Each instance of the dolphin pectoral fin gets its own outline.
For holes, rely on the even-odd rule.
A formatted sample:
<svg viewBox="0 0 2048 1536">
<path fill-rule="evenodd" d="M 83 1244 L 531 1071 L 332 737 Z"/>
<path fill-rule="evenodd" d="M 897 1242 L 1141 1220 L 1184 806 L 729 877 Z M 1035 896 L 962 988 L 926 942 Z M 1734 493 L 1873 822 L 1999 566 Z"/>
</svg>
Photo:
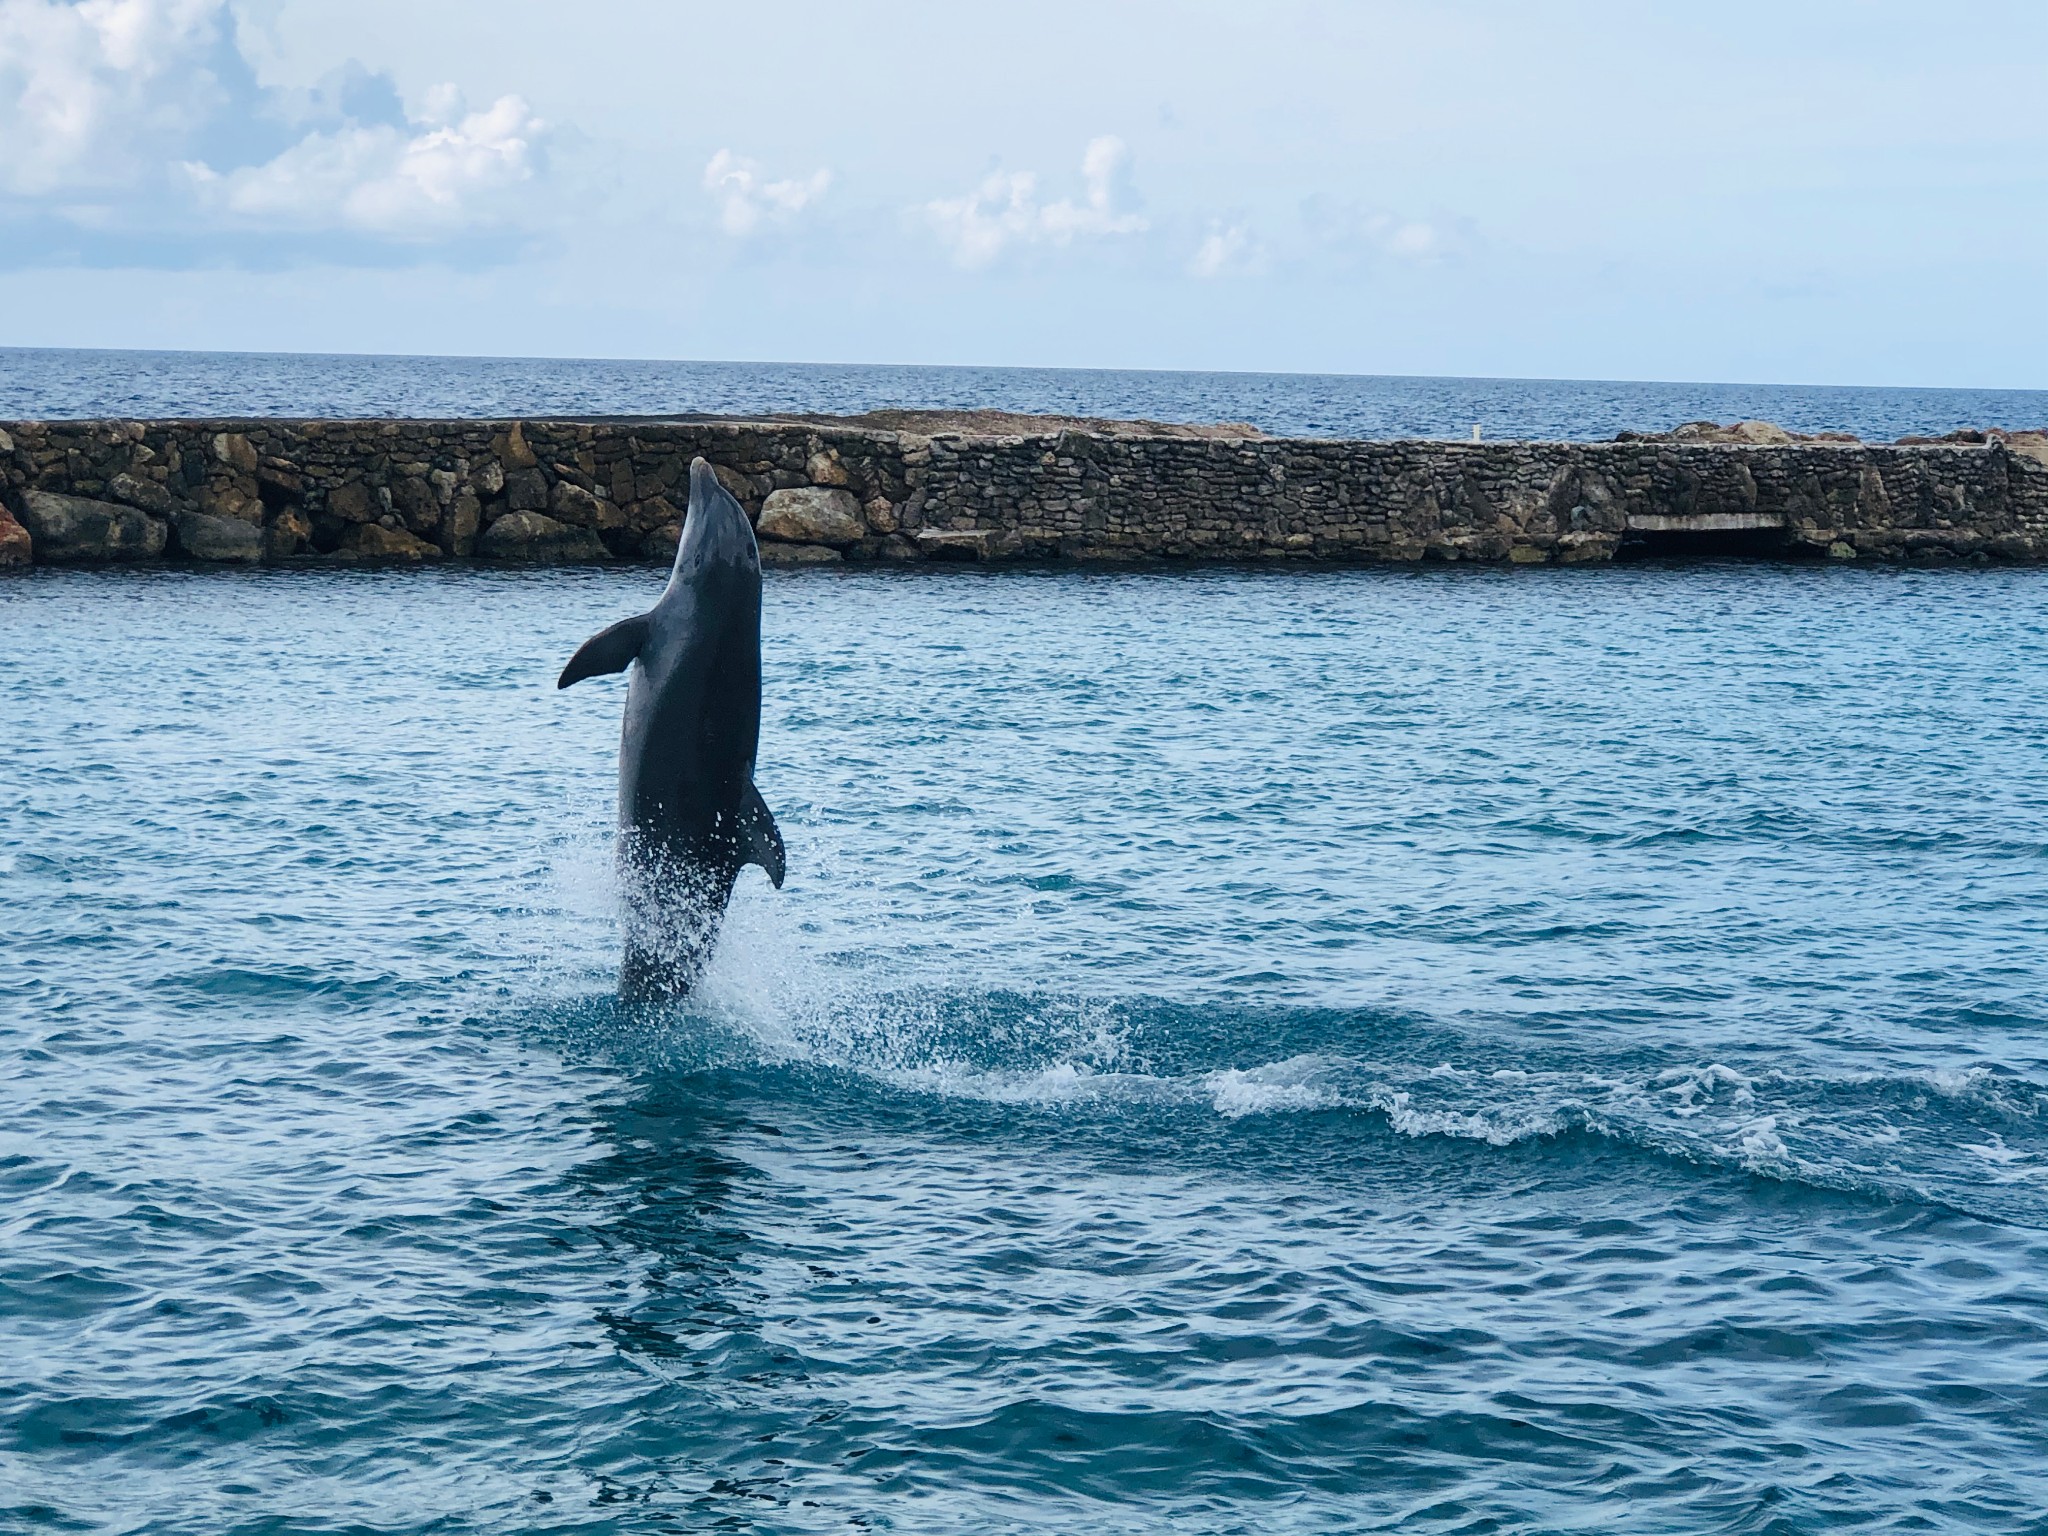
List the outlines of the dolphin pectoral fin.
<svg viewBox="0 0 2048 1536">
<path fill-rule="evenodd" d="M 787 872 L 784 844 L 773 817 L 756 788 L 750 782 L 740 812 L 739 843 L 743 862 L 757 865 L 765 871 L 776 889 L 782 887 Z"/>
<path fill-rule="evenodd" d="M 651 632 L 647 616 L 641 615 L 621 621 L 603 630 L 585 642 L 572 657 L 558 679 L 557 689 L 565 688 L 588 677 L 623 672 L 638 655 Z"/>
</svg>

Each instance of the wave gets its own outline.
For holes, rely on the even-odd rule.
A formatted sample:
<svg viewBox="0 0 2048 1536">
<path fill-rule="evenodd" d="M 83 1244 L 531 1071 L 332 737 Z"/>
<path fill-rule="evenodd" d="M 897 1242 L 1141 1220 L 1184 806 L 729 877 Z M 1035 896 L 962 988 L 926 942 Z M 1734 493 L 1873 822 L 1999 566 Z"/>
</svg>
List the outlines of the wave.
<svg viewBox="0 0 2048 1536">
<path fill-rule="evenodd" d="M 1102 1122 L 1110 1143 L 1143 1135 L 1147 1116 L 1185 1133 L 1193 1115 L 1222 1137 L 1314 1116 L 1335 1157 L 1365 1141 L 1422 1148 L 1488 1149 L 1527 1158 L 1579 1156 L 1600 1147 L 1665 1165 L 1946 1208 L 2003 1221 L 2048 1225 L 2048 1083 L 1999 1062 L 1914 1059 L 1912 1044 L 1862 1054 L 1841 1034 L 1791 1042 L 1781 1020 L 1752 1045 L 1679 1043 L 1669 1031 L 1621 1033 L 1461 1015 L 1449 1022 L 1391 1008 L 1319 1008 L 1260 1002 L 1257 984 L 1207 1003 L 982 985 L 969 974 L 934 983 L 915 979 L 948 970 L 944 932 L 862 954 L 816 949 L 817 937 L 785 929 L 783 910 L 742 890 L 703 988 L 684 1008 L 632 1009 L 592 993 L 609 948 L 612 897 L 601 837 L 566 839 L 553 865 L 552 921 L 574 931 L 527 979 L 545 1001 L 528 1018 L 566 1050 L 598 1052 L 653 1080 L 716 1072 L 754 1083 L 759 1095 L 831 1093 L 857 1114 L 863 1102 Z"/>
<path fill-rule="evenodd" d="M 1682 1061 L 1639 1047 L 1600 1052 L 1501 1027 L 1486 1029 L 1388 1013 L 1093 998 L 995 989 L 879 986 L 855 972 L 807 964 L 772 975 L 729 969 L 686 1009 L 633 1010 L 593 997 L 554 1017 L 550 1032 L 656 1078 L 714 1072 L 751 1080 L 762 1097 L 830 1092 L 841 1106 L 883 1103 L 1096 1122 L 1114 1144 L 1144 1138 L 1149 1116 L 1170 1139 L 1193 1115 L 1223 1136 L 1317 1116 L 1323 1156 L 1340 1160 L 1367 1142 L 1496 1150 L 1522 1157 L 1578 1157 L 1596 1145 L 1659 1164 L 1945 1209 L 2016 1224 L 2048 1226 L 2048 1085 L 1996 1064 L 1858 1066 L 1819 1058 L 1778 1064 L 1731 1058 Z"/>
</svg>

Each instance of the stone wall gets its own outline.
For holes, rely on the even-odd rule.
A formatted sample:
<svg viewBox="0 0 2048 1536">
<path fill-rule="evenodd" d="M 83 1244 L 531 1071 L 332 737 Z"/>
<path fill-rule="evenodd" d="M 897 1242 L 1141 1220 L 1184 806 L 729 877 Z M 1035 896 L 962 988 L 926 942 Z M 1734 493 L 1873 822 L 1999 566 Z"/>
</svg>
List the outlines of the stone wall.
<svg viewBox="0 0 2048 1536">
<path fill-rule="evenodd" d="M 887 430 L 831 421 L 611 420 L 578 421 L 231 421 L 10 423 L 0 430 L 0 563 L 184 560 L 244 562 L 412 561 L 453 557 L 522 561 L 667 560 L 675 546 L 691 457 L 703 454 L 755 518 L 768 562 L 967 559 L 1581 562 L 1610 559 L 1629 542 L 1740 535 L 1761 548 L 1840 559 L 2048 559 L 2048 452 L 2028 442 L 1713 444 L 1636 439 L 1597 444 L 1299 440 L 1068 426 L 1005 435 Z"/>
</svg>

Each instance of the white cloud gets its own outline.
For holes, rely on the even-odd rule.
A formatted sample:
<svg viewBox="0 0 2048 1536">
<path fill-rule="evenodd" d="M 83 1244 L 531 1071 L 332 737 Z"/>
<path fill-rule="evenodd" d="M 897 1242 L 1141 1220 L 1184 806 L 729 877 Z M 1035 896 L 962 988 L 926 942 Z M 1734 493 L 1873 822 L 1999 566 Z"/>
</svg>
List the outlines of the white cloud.
<svg viewBox="0 0 2048 1536">
<path fill-rule="evenodd" d="M 0 189 L 27 197 L 119 187 L 162 167 L 160 146 L 192 134 L 220 107 L 224 89 L 208 64 L 224 37 L 225 0 L 0 0 Z"/>
<path fill-rule="evenodd" d="M 1447 244 L 1444 234 L 1436 226 L 1422 221 L 1375 220 L 1371 231 L 1380 249 L 1387 255 L 1406 260 L 1426 260 L 1443 254 Z"/>
<path fill-rule="evenodd" d="M 1081 162 L 1086 197 L 1079 205 L 1069 199 L 1042 205 L 1037 199 L 1037 178 L 1032 172 L 993 173 L 966 197 L 933 201 L 925 205 L 923 213 L 962 267 L 987 266 L 1012 242 L 1065 245 L 1082 236 L 1114 236 L 1143 232 L 1149 225 L 1140 214 L 1119 210 L 1119 185 L 1128 164 L 1128 152 L 1120 139 L 1105 135 L 1089 142 Z"/>
<path fill-rule="evenodd" d="M 1316 194 L 1302 204 L 1303 225 L 1312 242 L 1328 256 L 1344 263 L 1388 261 L 1421 265 L 1439 264 L 1469 253 L 1478 242 L 1470 220 L 1416 218 L 1373 209 L 1350 201 L 1338 201 Z"/>
<path fill-rule="evenodd" d="M 831 183 L 830 171 L 820 168 L 806 177 L 764 182 L 759 164 L 722 147 L 705 166 L 704 186 L 720 203 L 720 224 L 727 234 L 742 238 L 755 232 L 766 221 L 786 221 L 823 195 Z"/>
<path fill-rule="evenodd" d="M 545 128 L 519 96 L 505 95 L 483 111 L 464 114 L 457 89 L 444 84 L 428 94 L 427 116 L 400 128 L 386 124 L 313 132 L 266 163 L 222 173 L 198 162 L 183 165 L 204 203 L 249 224 L 297 229 L 340 228 L 384 236 L 421 237 L 502 222 L 511 209 L 508 194 L 535 174 L 535 144 Z"/>
<path fill-rule="evenodd" d="M 388 80 L 350 64 L 335 79 L 355 89 L 351 100 L 265 89 L 242 52 L 229 0 L 0 0 L 0 192 L 31 201 L 75 228 L 105 232 L 169 231 L 185 242 L 196 232 L 339 231 L 384 238 L 419 239 L 505 225 L 520 211 L 509 194 L 535 175 L 543 126 L 517 96 L 504 96 L 482 111 L 466 114 L 455 86 L 435 87 L 417 114 L 406 114 Z"/>
<path fill-rule="evenodd" d="M 1264 253 L 1247 226 L 1241 223 L 1214 226 L 1198 247 L 1188 264 L 1190 274 L 1199 278 L 1210 279 L 1262 270 L 1264 263 Z"/>
</svg>

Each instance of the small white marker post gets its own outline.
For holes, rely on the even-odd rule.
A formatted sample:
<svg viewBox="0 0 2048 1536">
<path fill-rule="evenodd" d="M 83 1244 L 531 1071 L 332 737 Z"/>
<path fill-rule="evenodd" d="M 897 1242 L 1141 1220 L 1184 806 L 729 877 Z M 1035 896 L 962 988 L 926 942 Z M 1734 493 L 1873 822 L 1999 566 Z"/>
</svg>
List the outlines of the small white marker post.
<svg viewBox="0 0 2048 1536">
<path fill-rule="evenodd" d="M 1472 428 L 1471 439 L 1474 443 L 1482 440 L 1481 424 L 1475 423 Z"/>
</svg>

